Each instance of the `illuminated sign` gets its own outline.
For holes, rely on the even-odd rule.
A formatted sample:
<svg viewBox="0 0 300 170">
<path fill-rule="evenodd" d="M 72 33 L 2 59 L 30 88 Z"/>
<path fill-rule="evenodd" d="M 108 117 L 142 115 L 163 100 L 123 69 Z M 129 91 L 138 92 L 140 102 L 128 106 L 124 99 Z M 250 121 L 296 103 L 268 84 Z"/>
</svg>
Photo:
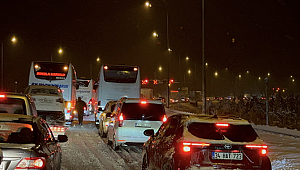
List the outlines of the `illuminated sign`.
<svg viewBox="0 0 300 170">
<path fill-rule="evenodd" d="M 67 75 L 64 73 L 55 73 L 41 72 L 37 72 L 36 75 L 45 76 L 53 76 L 60 77 L 64 77 Z"/>
</svg>

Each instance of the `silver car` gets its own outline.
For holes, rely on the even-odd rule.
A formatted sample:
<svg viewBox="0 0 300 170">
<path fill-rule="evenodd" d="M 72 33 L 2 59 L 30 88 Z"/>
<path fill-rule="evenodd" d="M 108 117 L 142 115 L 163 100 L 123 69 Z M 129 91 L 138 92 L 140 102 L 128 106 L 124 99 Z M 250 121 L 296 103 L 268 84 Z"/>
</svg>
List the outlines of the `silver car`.
<svg viewBox="0 0 300 170">
<path fill-rule="evenodd" d="M 5 92 L 1 92 L 0 95 L 0 113 L 1 113 L 20 114 L 33 116 L 37 116 L 37 113 L 34 101 L 32 97 L 30 95 L 26 94 L 15 93 Z"/>
<path fill-rule="evenodd" d="M 59 135 L 56 141 L 46 121 L 39 117 L 35 117 L 26 115 L 12 114 L 1 113 L 0 120 L 0 147 L 3 153 L 3 160 L 0 166 L 1 170 L 28 169 L 60 169 L 61 164 L 62 154 L 61 148 L 58 142 L 66 142 L 68 139 L 66 135 Z"/>
</svg>

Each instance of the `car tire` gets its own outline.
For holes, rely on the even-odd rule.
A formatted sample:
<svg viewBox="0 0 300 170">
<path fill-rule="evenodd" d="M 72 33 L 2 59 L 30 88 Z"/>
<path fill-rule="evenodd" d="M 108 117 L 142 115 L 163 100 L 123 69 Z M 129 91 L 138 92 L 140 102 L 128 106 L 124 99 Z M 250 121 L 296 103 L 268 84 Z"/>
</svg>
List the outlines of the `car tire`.
<svg viewBox="0 0 300 170">
<path fill-rule="evenodd" d="M 113 138 L 111 142 L 111 148 L 116 151 L 117 150 L 121 149 L 120 148 L 119 144 L 117 147 L 115 136 L 115 135 L 114 133 Z"/>
<path fill-rule="evenodd" d="M 266 156 L 262 158 L 262 161 L 261 170 L 272 170 L 271 163 L 269 157 Z"/>
<path fill-rule="evenodd" d="M 148 168 L 148 164 L 147 157 L 146 153 L 143 157 L 142 166 L 142 170 L 147 170 Z"/>
</svg>

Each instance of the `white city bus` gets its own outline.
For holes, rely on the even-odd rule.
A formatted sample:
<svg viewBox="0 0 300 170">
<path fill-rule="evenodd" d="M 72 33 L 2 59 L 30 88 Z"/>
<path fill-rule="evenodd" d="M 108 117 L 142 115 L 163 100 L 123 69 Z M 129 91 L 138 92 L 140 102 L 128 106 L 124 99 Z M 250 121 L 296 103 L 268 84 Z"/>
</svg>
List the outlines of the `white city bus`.
<svg viewBox="0 0 300 170">
<path fill-rule="evenodd" d="M 139 67 L 135 66 L 121 65 L 102 65 L 102 66 L 99 73 L 99 82 L 97 94 L 98 98 L 98 108 L 100 108 L 100 110 L 104 110 L 104 108 L 108 101 L 113 100 L 118 100 L 122 97 L 133 98 L 139 98 L 140 96 L 140 89 L 141 85 L 140 80 L 140 74 Z M 97 114 L 95 114 L 95 123 L 99 125 L 99 118 L 100 112 L 97 112 Z"/>
<path fill-rule="evenodd" d="M 94 87 L 94 80 L 90 79 L 77 79 L 78 85 L 79 85 L 79 89 L 77 89 L 76 94 L 76 98 L 81 97 L 82 100 L 87 103 L 87 108 L 85 108 L 84 115 L 94 114 L 95 111 L 97 111 L 97 104 L 96 91 Z"/>
<path fill-rule="evenodd" d="M 73 112 L 75 107 L 76 99 L 76 87 L 78 87 L 77 81 L 76 72 L 72 64 L 70 63 L 48 62 L 43 61 L 37 62 L 39 61 L 33 61 L 31 64 L 30 72 L 29 77 L 29 85 L 45 85 L 56 86 L 62 90 L 64 101 L 65 99 L 65 118 L 68 122 L 72 121 L 74 117 L 74 113 Z"/>
</svg>

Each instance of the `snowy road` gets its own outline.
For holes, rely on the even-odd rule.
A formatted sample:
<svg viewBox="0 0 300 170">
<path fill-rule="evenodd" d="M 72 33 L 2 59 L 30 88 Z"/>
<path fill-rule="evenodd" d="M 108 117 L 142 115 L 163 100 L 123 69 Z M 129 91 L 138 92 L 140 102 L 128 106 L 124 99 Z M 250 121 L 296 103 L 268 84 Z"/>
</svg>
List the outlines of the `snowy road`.
<svg viewBox="0 0 300 170">
<path fill-rule="evenodd" d="M 92 116 L 86 117 L 85 116 L 84 127 L 72 126 L 66 132 L 69 138 L 69 142 L 61 144 L 63 152 L 62 170 L 95 170 L 93 169 L 102 170 L 137 170 L 141 169 L 141 163 L 142 151 L 141 146 L 131 146 L 123 147 L 118 151 L 116 152 L 106 145 L 106 140 L 99 137 L 97 129 L 92 120 Z M 269 156 L 272 163 L 273 170 L 300 170 L 300 138 L 291 137 L 258 130 L 257 132 L 262 139 L 266 142 L 269 147 Z"/>
<path fill-rule="evenodd" d="M 106 144 L 106 140 L 101 138 L 98 133 L 98 129 L 95 127 L 94 122 L 90 120 L 92 116 L 84 117 L 83 127 L 77 125 L 78 121 L 74 121 L 75 125 L 70 126 L 66 133 L 70 141 L 61 144 L 63 154 L 62 165 L 62 170 L 137 170 L 141 169 L 141 164 L 142 146 L 130 146 L 121 148 L 118 152 L 114 151 Z"/>
</svg>

